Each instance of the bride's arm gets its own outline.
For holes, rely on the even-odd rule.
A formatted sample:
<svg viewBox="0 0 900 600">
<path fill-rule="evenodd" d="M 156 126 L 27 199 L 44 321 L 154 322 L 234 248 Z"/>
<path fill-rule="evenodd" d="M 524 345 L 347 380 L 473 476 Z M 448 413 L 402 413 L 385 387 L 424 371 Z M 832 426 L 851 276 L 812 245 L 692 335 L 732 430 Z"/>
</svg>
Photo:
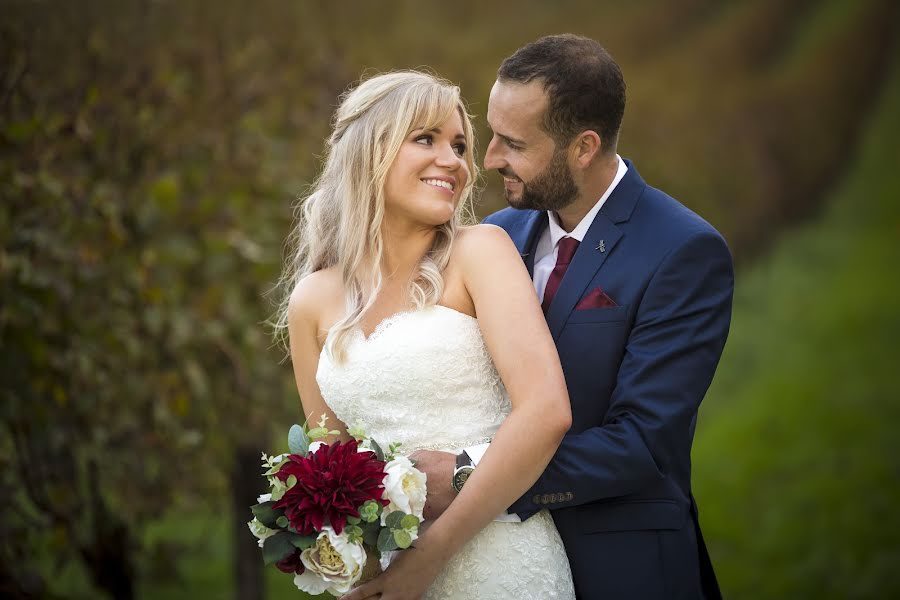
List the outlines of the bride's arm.
<svg viewBox="0 0 900 600">
<path fill-rule="evenodd" d="M 466 230 L 459 238 L 455 250 L 466 288 L 473 301 L 484 340 L 509 394 L 512 410 L 497 431 L 489 448 L 460 493 L 447 509 L 415 543 L 415 550 L 402 553 L 383 576 L 359 588 L 346 597 L 357 600 L 383 593 L 382 598 L 415 598 L 422 592 L 456 551 L 527 490 L 546 467 L 571 423 L 570 405 L 560 362 L 530 279 L 518 253 L 505 232 L 493 226 L 483 225 Z M 450 485 L 442 480 L 428 485 Z"/>
<path fill-rule="evenodd" d="M 518 252 L 504 230 L 490 225 L 481 225 L 466 231 L 459 249 L 460 264 L 466 288 L 472 298 L 484 340 L 509 395 L 512 411 L 499 428 L 477 468 L 444 516 L 454 513 L 472 516 L 473 502 L 478 504 L 478 513 L 484 513 L 480 529 L 522 495 L 544 470 L 571 424 L 571 410 L 564 377 L 555 345 L 548 329 L 531 280 Z M 446 518 L 448 524 L 456 519 Z"/>
<path fill-rule="evenodd" d="M 308 422 L 314 426 L 325 415 L 327 419 L 326 427 L 340 432 L 339 439 L 345 441 L 350 439 L 345 424 L 338 419 L 324 401 L 315 378 L 320 354 L 320 340 L 319 307 L 327 305 L 326 298 L 322 298 L 324 273 L 318 272 L 310 275 L 300 281 L 291 296 L 288 309 L 288 327 L 291 359 L 296 383 L 303 411 Z M 327 444 L 336 441 L 332 435 L 323 439 Z"/>
</svg>

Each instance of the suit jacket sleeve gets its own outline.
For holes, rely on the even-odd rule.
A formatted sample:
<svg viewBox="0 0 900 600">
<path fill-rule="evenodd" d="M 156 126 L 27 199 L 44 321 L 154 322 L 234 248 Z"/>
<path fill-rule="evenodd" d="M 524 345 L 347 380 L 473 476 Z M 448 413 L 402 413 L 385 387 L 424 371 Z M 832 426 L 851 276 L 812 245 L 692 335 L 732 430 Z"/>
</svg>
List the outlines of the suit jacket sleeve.
<svg viewBox="0 0 900 600">
<path fill-rule="evenodd" d="M 723 239 L 713 230 L 697 232 L 667 254 L 651 277 L 637 308 L 633 328 L 628 339 L 607 415 L 602 423 L 581 432 L 567 434 L 547 469 L 530 490 L 509 508 L 525 517 L 540 508 L 532 499 L 535 495 L 572 491 L 572 500 L 553 504 L 555 509 L 638 492 L 666 476 L 666 460 L 690 443 L 698 407 L 710 383 L 724 347 L 730 323 L 733 288 L 733 270 L 731 256 Z"/>
</svg>

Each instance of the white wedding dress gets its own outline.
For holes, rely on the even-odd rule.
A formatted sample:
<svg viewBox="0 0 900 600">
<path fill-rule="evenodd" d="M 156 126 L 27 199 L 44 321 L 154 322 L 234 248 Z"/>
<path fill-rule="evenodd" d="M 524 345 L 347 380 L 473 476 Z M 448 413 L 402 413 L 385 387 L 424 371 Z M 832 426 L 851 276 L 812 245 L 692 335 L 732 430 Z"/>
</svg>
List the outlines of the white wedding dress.
<svg viewBox="0 0 900 600">
<path fill-rule="evenodd" d="M 347 347 L 347 360 L 339 365 L 330 360 L 327 352 L 322 351 L 316 376 L 323 398 L 341 421 L 351 427 L 360 426 L 373 438 L 402 443 L 401 452 L 408 454 L 420 449 L 458 449 L 489 441 L 510 410 L 509 399 L 485 346 L 476 318 L 439 305 L 394 315 L 383 321 L 367 339 L 360 330 L 354 333 Z M 575 599 L 570 569 L 561 540 L 549 513 L 545 510 L 523 522 L 491 522 L 453 557 L 424 595 L 427 600 L 524 599 Z"/>
</svg>

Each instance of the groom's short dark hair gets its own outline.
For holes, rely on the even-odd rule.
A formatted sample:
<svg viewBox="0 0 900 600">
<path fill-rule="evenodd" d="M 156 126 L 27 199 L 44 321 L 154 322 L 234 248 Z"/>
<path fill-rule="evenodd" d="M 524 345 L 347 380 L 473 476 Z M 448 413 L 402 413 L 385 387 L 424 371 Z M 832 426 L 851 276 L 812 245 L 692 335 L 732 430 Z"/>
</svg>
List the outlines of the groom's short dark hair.
<svg viewBox="0 0 900 600">
<path fill-rule="evenodd" d="M 592 39 L 571 34 L 562 34 L 543 37 L 522 47 L 504 61 L 498 69 L 497 79 L 525 84 L 539 78 L 550 102 L 542 126 L 558 145 L 568 144 L 574 135 L 589 129 L 599 134 L 605 153 L 614 152 L 625 108 L 625 83 L 619 66 L 602 46 Z"/>
</svg>

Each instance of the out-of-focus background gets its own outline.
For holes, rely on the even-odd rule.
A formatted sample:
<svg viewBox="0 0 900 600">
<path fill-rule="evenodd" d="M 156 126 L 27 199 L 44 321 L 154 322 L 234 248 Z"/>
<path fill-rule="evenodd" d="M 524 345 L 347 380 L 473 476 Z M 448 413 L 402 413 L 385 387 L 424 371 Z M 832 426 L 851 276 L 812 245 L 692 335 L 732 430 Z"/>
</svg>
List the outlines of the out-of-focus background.
<svg viewBox="0 0 900 600">
<path fill-rule="evenodd" d="M 5 0 L 0 5 L 0 501 L 0 596 L 14 598 L 269 598 L 302 596 L 281 572 L 263 572 L 261 556 L 246 528 L 250 505 L 266 484 L 259 476 L 259 453 L 285 449 L 287 427 L 302 418 L 290 370 L 265 328 L 294 202 L 314 177 L 337 97 L 364 72 L 427 66 L 460 85 L 476 118 L 480 149 L 489 139 L 483 114 L 496 68 L 514 49 L 543 34 L 570 31 L 592 36 L 606 46 L 624 69 L 629 99 L 619 148 L 648 182 L 672 194 L 721 229 L 734 249 L 738 271 L 732 332 L 714 384 L 702 406 L 694 449 L 694 483 L 705 533 L 724 593 L 729 598 L 900 598 L 900 375 L 900 107 L 900 23 L 895 0 L 709 0 L 452 2 L 95 0 L 76 2 Z M 503 206 L 496 174 L 485 173 L 480 216 Z"/>
</svg>

